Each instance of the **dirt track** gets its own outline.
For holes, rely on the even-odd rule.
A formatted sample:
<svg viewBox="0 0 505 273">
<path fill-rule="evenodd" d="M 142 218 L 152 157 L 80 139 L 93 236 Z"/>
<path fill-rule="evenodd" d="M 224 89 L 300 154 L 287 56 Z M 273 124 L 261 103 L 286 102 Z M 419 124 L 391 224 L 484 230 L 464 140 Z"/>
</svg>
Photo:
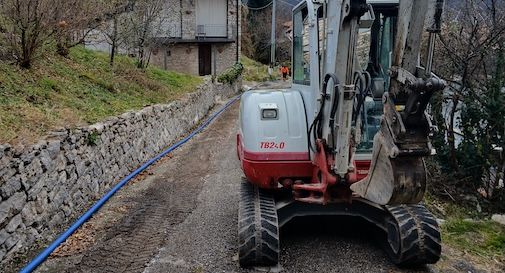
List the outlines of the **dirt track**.
<svg viewBox="0 0 505 273">
<path fill-rule="evenodd" d="M 140 179 L 129 185 L 113 198 L 89 224 L 57 252 L 58 257 L 53 257 L 40 268 L 38 272 L 144 272 L 148 273 L 175 272 L 213 272 L 257 272 L 239 268 L 237 260 L 236 234 L 238 195 L 241 173 L 235 150 L 235 136 L 237 129 L 238 107 L 237 102 L 207 129 L 168 158 L 159 163 Z M 290 272 L 439 272 L 431 267 L 421 268 L 413 271 L 401 270 L 390 263 L 375 241 L 369 236 L 371 227 L 362 222 L 348 219 L 311 218 L 297 220 L 281 230 L 281 268 L 272 269 Z"/>
</svg>

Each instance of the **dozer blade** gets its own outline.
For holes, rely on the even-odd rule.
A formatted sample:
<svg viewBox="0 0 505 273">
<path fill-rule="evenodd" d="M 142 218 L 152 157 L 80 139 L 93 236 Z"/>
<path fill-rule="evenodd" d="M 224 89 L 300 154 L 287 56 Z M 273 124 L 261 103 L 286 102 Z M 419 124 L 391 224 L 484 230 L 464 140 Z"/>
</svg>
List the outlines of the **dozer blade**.
<svg viewBox="0 0 505 273">
<path fill-rule="evenodd" d="M 423 199 L 426 187 L 426 173 L 424 161 L 422 156 L 409 155 L 405 156 L 399 155 L 398 147 L 391 142 L 388 143 L 387 139 L 384 135 L 381 129 L 374 139 L 374 143 L 372 163 L 367 177 L 351 186 L 351 191 L 372 202 L 382 205 L 417 204 Z"/>
</svg>

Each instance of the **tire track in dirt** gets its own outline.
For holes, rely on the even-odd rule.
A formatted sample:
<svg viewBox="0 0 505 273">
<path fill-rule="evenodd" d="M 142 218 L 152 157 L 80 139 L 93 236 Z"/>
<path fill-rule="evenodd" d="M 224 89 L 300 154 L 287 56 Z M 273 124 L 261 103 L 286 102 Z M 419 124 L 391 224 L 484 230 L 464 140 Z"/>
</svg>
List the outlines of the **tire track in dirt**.
<svg viewBox="0 0 505 273">
<path fill-rule="evenodd" d="M 81 260 L 63 271 L 65 272 L 76 272 L 119 273 L 142 272 L 146 265 L 164 244 L 167 237 L 173 227 L 181 223 L 196 208 L 198 195 L 202 188 L 204 177 L 209 173 L 215 172 L 216 168 L 211 159 L 212 155 L 224 145 L 225 138 L 221 137 L 222 132 L 230 132 L 235 124 L 235 118 L 239 103 L 235 104 L 215 121 L 213 125 L 196 137 L 188 147 L 183 147 L 178 151 L 177 160 L 170 159 L 165 170 L 165 174 L 157 176 L 152 184 L 141 194 L 122 200 L 123 203 L 133 204 L 119 222 L 107 231 L 96 231 L 105 233 L 101 240 L 84 252 Z"/>
</svg>

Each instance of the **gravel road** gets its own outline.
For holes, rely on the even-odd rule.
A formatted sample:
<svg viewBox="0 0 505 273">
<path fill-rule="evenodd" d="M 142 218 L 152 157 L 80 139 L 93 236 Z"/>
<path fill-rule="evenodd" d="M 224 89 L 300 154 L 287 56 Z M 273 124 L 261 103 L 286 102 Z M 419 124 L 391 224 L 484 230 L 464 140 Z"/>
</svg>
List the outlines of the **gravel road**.
<svg viewBox="0 0 505 273">
<path fill-rule="evenodd" d="M 237 260 L 237 216 L 239 187 L 242 174 L 236 154 L 235 143 L 237 128 L 238 102 L 202 133 L 173 154 L 152 168 L 147 173 L 119 193 L 91 221 L 88 226 L 73 238 L 53 257 L 40 268 L 38 272 L 136 272 L 155 273 L 178 272 L 182 273 L 251 272 L 361 272 L 438 272 L 429 266 L 412 271 L 400 269 L 390 263 L 371 235 L 374 227 L 354 219 L 344 218 L 307 218 L 295 220 L 281 230 L 281 264 L 279 268 L 243 270 L 239 268 Z"/>
</svg>

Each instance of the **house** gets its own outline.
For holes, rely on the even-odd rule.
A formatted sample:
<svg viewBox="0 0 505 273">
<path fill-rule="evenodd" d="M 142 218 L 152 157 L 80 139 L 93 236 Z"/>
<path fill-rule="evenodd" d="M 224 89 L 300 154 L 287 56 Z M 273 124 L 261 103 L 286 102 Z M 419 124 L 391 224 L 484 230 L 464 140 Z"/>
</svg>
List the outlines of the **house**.
<svg viewBox="0 0 505 273">
<path fill-rule="evenodd" d="M 161 31 L 155 39 L 152 50 L 151 63 L 161 68 L 197 75 L 217 75 L 238 61 L 240 56 L 240 0 L 167 0 L 164 8 Z"/>
</svg>

